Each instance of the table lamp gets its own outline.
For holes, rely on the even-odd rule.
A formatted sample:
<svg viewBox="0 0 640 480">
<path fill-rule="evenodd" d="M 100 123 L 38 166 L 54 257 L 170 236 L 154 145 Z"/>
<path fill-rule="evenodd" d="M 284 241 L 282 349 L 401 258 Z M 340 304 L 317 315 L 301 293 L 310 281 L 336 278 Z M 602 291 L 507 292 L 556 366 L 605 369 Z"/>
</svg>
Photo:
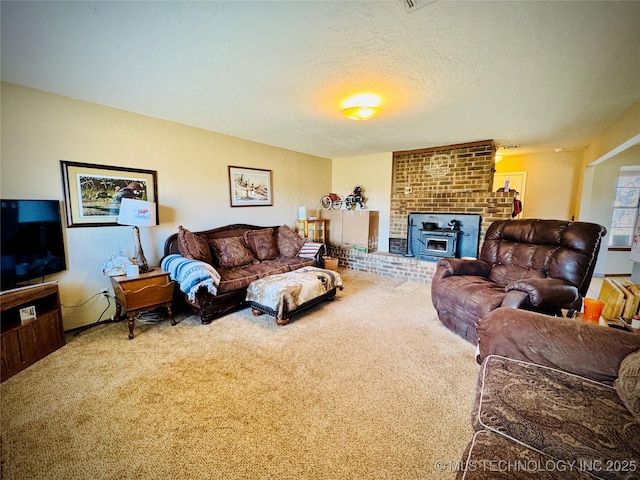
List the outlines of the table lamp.
<svg viewBox="0 0 640 480">
<path fill-rule="evenodd" d="M 140 239 L 139 226 L 151 226 L 156 224 L 156 208 L 155 203 L 146 201 L 127 198 L 123 198 L 121 202 L 117 223 L 125 225 L 133 225 L 134 249 L 134 257 L 141 273 L 150 271 L 147 261 L 144 255 Z"/>
</svg>

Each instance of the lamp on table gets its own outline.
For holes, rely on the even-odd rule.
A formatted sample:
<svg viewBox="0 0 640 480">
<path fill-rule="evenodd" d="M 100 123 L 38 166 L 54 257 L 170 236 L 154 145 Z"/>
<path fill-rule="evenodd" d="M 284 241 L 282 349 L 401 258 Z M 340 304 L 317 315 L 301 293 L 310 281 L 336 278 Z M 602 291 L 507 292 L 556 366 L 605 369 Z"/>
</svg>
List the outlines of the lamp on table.
<svg viewBox="0 0 640 480">
<path fill-rule="evenodd" d="M 125 225 L 133 225 L 134 249 L 134 257 L 141 273 L 150 271 L 147 261 L 144 255 L 140 239 L 139 226 L 151 226 L 156 224 L 156 207 L 155 203 L 141 200 L 127 198 L 123 198 L 121 202 L 117 223 Z"/>
</svg>

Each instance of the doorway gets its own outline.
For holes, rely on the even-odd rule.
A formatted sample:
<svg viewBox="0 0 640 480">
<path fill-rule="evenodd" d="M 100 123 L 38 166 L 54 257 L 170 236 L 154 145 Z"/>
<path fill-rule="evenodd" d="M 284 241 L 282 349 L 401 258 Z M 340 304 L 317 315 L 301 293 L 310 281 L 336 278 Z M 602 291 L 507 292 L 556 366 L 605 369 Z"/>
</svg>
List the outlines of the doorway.
<svg viewBox="0 0 640 480">
<path fill-rule="evenodd" d="M 521 212 L 513 218 L 523 218 L 526 206 L 525 199 L 526 182 L 527 172 L 508 172 L 504 173 L 494 173 L 493 187 L 492 191 L 496 192 L 497 190 L 506 186 L 508 179 L 508 186 L 509 190 L 515 190 L 517 193 L 517 197 L 520 201 L 522 206 Z"/>
</svg>

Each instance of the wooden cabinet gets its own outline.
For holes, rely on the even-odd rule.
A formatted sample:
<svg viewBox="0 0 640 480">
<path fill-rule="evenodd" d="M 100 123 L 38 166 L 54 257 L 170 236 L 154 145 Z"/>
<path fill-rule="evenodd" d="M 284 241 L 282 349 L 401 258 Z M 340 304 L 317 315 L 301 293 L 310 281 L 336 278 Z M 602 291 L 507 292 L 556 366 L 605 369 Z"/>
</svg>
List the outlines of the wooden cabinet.
<svg viewBox="0 0 640 480">
<path fill-rule="evenodd" d="M 306 220 L 296 220 L 296 228 L 297 232 L 310 241 L 313 242 L 325 243 L 325 219 L 308 219 Z"/>
<path fill-rule="evenodd" d="M 156 267 L 151 271 L 131 277 L 124 275 L 111 277 L 112 285 L 116 299 L 116 316 L 120 317 L 122 310 L 127 311 L 129 334 L 129 339 L 134 339 L 134 329 L 135 317 L 141 310 L 152 310 L 159 307 L 165 307 L 171 319 L 171 324 L 175 325 L 172 308 L 172 301 L 174 289 L 174 284 L 169 277 L 169 273 Z"/>
<path fill-rule="evenodd" d="M 65 345 L 65 341 L 59 297 L 58 285 L 54 283 L 49 283 L 6 292 L 0 293 L 0 303 L 2 315 L 0 321 L 0 357 L 1 361 L 0 370 L 1 381 L 6 380 L 59 348 Z M 35 310 L 35 318 L 23 321 L 20 317 L 20 310 L 30 307 Z"/>
<path fill-rule="evenodd" d="M 320 210 L 320 216 L 327 221 L 327 240 L 329 245 L 363 253 L 368 253 L 377 251 L 378 247 L 379 211 L 363 210 Z"/>
</svg>

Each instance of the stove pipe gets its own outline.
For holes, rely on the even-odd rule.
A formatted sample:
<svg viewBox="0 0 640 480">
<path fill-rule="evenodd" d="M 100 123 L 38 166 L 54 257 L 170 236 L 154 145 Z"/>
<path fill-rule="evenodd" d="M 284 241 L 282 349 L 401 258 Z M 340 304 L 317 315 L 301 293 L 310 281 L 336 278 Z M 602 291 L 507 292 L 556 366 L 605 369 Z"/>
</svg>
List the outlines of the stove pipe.
<svg viewBox="0 0 640 480">
<path fill-rule="evenodd" d="M 411 232 L 414 225 L 413 223 L 413 219 L 409 216 L 408 215 L 407 234 L 407 250 L 405 254 L 403 255 L 406 257 L 414 257 L 414 254 L 412 253 L 411 242 L 412 235 Z"/>
</svg>

